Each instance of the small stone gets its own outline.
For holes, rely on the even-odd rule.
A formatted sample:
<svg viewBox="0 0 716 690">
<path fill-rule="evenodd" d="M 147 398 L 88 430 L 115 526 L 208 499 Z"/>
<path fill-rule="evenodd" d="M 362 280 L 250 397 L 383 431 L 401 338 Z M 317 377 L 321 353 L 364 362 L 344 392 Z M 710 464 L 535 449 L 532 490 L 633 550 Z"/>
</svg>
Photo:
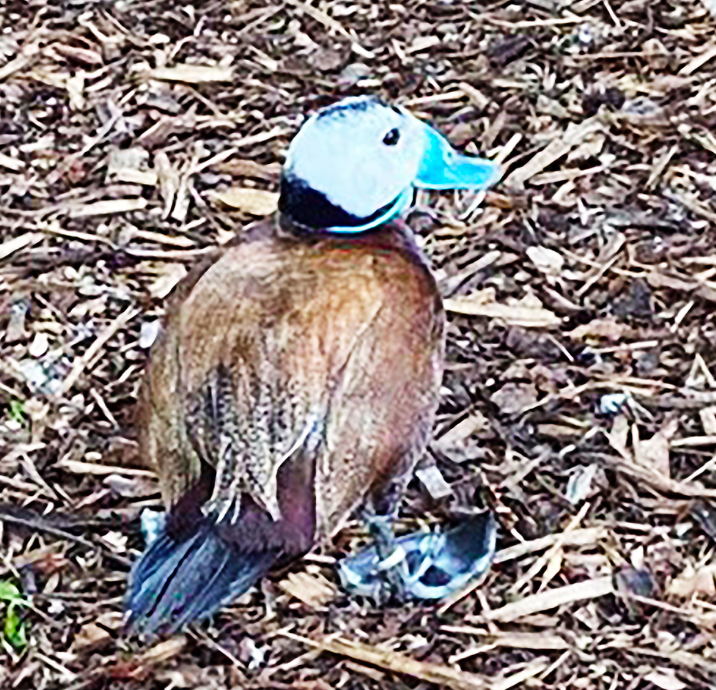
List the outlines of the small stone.
<svg viewBox="0 0 716 690">
<path fill-rule="evenodd" d="M 338 78 L 338 84 L 343 87 L 355 85 L 360 80 L 370 76 L 372 69 L 363 63 L 351 63 L 341 73 Z"/>
<path fill-rule="evenodd" d="M 345 60 L 344 55 L 340 52 L 336 50 L 324 48 L 320 48 L 307 59 L 310 65 L 321 72 L 330 72 L 339 69 L 343 64 Z"/>
<path fill-rule="evenodd" d="M 37 332 L 28 349 L 30 356 L 37 358 L 42 357 L 47 351 L 49 347 L 49 340 L 47 334 L 43 332 Z"/>
<path fill-rule="evenodd" d="M 152 321 L 146 321 L 142 323 L 140 331 L 139 346 L 142 349 L 149 349 L 155 341 L 159 333 L 160 327 L 160 320 L 154 320 Z"/>
<path fill-rule="evenodd" d="M 536 403 L 538 398 L 536 389 L 533 384 L 523 384 L 507 383 L 499 390 L 492 395 L 490 400 L 500 408 L 501 413 L 509 415 L 519 413 Z"/>
</svg>

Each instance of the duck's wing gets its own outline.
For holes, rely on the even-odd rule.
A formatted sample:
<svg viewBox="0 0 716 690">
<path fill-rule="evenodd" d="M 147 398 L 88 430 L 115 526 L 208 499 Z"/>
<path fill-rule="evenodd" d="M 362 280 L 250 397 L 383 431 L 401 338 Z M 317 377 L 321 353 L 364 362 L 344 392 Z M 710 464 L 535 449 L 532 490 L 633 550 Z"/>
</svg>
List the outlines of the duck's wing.
<svg viewBox="0 0 716 690">
<path fill-rule="evenodd" d="M 320 534 L 331 534 L 340 528 L 344 520 L 359 503 L 368 498 L 376 512 L 386 514 L 394 511 L 415 466 L 428 444 L 438 403 L 444 356 L 444 317 L 441 300 L 433 278 L 420 257 L 410 247 L 382 246 L 378 235 L 365 251 L 376 283 L 380 286 L 381 300 L 371 319 L 365 321 L 359 336 L 354 339 L 339 375 L 333 377 L 325 428 L 326 447 L 317 469 L 316 490 Z"/>
</svg>

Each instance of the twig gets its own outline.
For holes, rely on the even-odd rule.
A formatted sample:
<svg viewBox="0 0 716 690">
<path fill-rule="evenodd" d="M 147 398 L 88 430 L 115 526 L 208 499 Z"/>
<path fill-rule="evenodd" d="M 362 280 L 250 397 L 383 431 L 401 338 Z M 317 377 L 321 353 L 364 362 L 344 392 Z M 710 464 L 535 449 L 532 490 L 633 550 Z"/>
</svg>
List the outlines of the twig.
<svg viewBox="0 0 716 690">
<path fill-rule="evenodd" d="M 85 369 L 99 353 L 108 341 L 119 331 L 126 326 L 129 321 L 139 314 L 139 309 L 130 306 L 103 330 L 80 358 L 76 359 L 70 372 L 63 382 L 57 394 L 60 397 L 66 395 L 75 384 Z"/>
</svg>

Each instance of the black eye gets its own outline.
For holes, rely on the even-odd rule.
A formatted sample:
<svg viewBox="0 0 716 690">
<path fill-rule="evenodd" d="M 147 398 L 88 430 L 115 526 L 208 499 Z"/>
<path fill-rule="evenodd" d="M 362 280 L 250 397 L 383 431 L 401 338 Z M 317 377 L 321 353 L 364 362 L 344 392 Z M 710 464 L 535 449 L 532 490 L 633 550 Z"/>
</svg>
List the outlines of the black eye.
<svg viewBox="0 0 716 690">
<path fill-rule="evenodd" d="M 384 136 L 383 141 L 384 144 L 390 146 L 395 146 L 398 142 L 400 138 L 400 133 L 397 128 L 393 128 Z"/>
</svg>

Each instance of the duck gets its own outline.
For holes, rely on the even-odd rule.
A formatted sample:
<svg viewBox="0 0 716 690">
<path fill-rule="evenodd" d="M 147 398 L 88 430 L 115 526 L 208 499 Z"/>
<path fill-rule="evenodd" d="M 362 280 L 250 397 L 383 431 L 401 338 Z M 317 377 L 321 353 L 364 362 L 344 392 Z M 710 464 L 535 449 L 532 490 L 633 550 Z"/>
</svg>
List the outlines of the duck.
<svg viewBox="0 0 716 690">
<path fill-rule="evenodd" d="M 464 528 L 449 544 L 424 534 L 394 541 L 391 526 L 415 466 L 427 450 L 438 406 L 445 349 L 445 317 L 440 293 L 427 261 L 404 218 L 418 190 L 485 189 L 500 177 L 496 163 L 457 152 L 443 135 L 407 110 L 369 95 L 342 99 L 307 118 L 289 145 L 281 175 L 278 211 L 243 231 L 238 240 L 187 274 L 168 301 L 163 325 L 151 351 L 138 397 L 138 436 L 141 456 L 159 477 L 165 512 L 157 533 L 131 571 L 126 602 L 126 630 L 143 635 L 173 633 L 231 603 L 271 571 L 286 566 L 332 538 L 356 512 L 366 516 L 376 545 L 344 565 L 341 578 L 360 592 L 374 587 L 377 572 L 392 572 L 392 587 L 408 587 L 429 599 L 430 584 L 419 581 L 430 565 L 442 567 L 442 578 L 432 589 L 442 596 L 454 575 L 461 585 L 484 565 L 485 553 L 494 547 L 494 534 L 485 520 L 468 533 L 479 533 L 477 553 L 451 567 L 466 538 Z"/>
</svg>

